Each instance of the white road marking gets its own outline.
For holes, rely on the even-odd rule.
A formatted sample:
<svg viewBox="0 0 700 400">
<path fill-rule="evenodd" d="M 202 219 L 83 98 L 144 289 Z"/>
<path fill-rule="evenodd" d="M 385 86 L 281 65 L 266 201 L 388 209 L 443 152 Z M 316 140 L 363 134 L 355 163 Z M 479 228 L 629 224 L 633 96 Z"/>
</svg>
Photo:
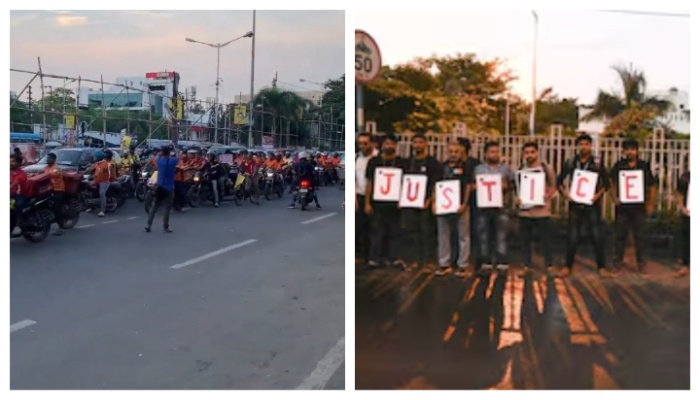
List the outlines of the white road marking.
<svg viewBox="0 0 700 400">
<path fill-rule="evenodd" d="M 18 322 L 10 326 L 10 331 L 11 333 L 25 328 L 35 324 L 38 322 L 31 320 L 24 320 L 19 322 Z"/>
<path fill-rule="evenodd" d="M 302 222 L 302 224 L 310 224 L 324 219 L 329 218 L 338 214 L 337 212 L 328 214 L 315 218 Z"/>
<path fill-rule="evenodd" d="M 89 225 L 85 225 L 77 226 L 76 229 L 81 229 L 93 227 L 96 225 L 94 224 L 87 224 Z"/>
<path fill-rule="evenodd" d="M 117 220 L 111 220 L 109 221 L 105 221 L 101 223 L 103 224 L 110 224 L 115 223 L 120 221 Z"/>
<path fill-rule="evenodd" d="M 128 217 L 127 220 L 132 220 L 137 219 L 140 217 L 138 216 L 131 216 L 133 217 Z"/>
<path fill-rule="evenodd" d="M 257 239 L 250 239 L 212 252 L 190 260 L 179 264 L 174 265 L 168 268 L 174 269 L 178 269 L 186 267 L 217 256 L 228 252 L 248 245 L 257 242 Z"/>
<path fill-rule="evenodd" d="M 343 336 L 338 342 L 318 363 L 316 367 L 311 373 L 296 389 L 299 390 L 320 390 L 324 388 L 333 375 L 344 362 L 345 360 L 345 337 Z"/>
</svg>

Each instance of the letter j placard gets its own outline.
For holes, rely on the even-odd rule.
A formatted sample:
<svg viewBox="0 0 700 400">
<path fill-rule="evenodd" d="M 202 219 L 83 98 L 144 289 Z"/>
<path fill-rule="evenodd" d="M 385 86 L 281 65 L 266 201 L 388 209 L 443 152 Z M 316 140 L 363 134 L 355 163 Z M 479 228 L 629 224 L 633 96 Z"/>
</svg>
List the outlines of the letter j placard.
<svg viewBox="0 0 700 400">
<path fill-rule="evenodd" d="M 400 201 L 402 176 L 403 172 L 401 169 L 389 167 L 380 167 L 375 170 L 373 185 L 373 200 L 381 202 L 396 202 Z"/>
</svg>

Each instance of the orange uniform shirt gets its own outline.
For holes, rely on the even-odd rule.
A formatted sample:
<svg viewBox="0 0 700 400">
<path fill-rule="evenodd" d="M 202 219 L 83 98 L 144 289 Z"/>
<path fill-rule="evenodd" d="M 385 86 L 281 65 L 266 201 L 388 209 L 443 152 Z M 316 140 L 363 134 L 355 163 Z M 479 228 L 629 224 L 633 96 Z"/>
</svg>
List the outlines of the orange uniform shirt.
<svg viewBox="0 0 700 400">
<path fill-rule="evenodd" d="M 51 176 L 52 187 L 54 192 L 65 192 L 65 185 L 62 173 L 60 169 L 55 165 L 51 166 L 47 166 L 44 171 L 45 172 L 50 174 Z"/>
<path fill-rule="evenodd" d="M 106 182 L 110 182 L 110 171 L 111 167 L 109 162 L 105 160 L 95 163 L 94 179 L 94 183 L 98 184 Z"/>
</svg>

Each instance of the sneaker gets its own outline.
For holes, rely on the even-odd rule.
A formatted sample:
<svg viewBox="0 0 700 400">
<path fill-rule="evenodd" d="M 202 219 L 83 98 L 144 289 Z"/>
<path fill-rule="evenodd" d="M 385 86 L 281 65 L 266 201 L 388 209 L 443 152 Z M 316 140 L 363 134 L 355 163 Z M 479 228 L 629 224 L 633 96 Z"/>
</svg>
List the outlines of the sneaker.
<svg viewBox="0 0 700 400">
<path fill-rule="evenodd" d="M 437 269 L 434 273 L 435 276 L 445 276 L 449 275 L 453 272 L 453 268 L 449 266 L 445 266 Z"/>
<path fill-rule="evenodd" d="M 147 227 L 144 227 L 145 232 L 149 233 L 151 232 L 151 228 L 149 226 L 145 226 Z"/>
<path fill-rule="evenodd" d="M 379 263 L 377 261 L 371 260 L 367 262 L 367 266 L 371 268 L 377 268 L 379 267 Z"/>
<path fill-rule="evenodd" d="M 99 212 L 98 215 L 98 217 L 104 217 L 105 215 L 105 213 L 103 212 Z"/>
<path fill-rule="evenodd" d="M 517 276 L 521 278 L 529 274 L 530 272 L 530 270 L 529 266 L 525 265 L 524 264 L 522 268 L 519 272 Z"/>
<path fill-rule="evenodd" d="M 480 271 L 479 270 L 480 275 L 485 276 L 490 275 L 493 271 L 493 266 L 489 264 L 484 264 L 486 265 L 483 265 Z"/>
<path fill-rule="evenodd" d="M 561 278 L 565 278 L 569 276 L 571 273 L 571 268 L 567 267 L 564 267 L 559 273 L 559 277 Z"/>
<path fill-rule="evenodd" d="M 392 267 L 405 270 L 407 268 L 405 262 L 401 260 L 396 260 L 392 262 L 390 264 Z"/>
<path fill-rule="evenodd" d="M 318 210 L 322 209 L 321 208 L 321 207 L 318 203 L 316 206 L 317 211 Z"/>
<path fill-rule="evenodd" d="M 219 203 L 215 203 L 214 206 L 215 208 L 219 208 Z"/>
<path fill-rule="evenodd" d="M 64 233 L 63 229 L 59 229 L 61 228 L 57 229 L 54 233 L 55 236 L 60 236 Z"/>
<path fill-rule="evenodd" d="M 455 276 L 461 278 L 469 278 L 473 276 L 474 274 L 474 269 L 471 267 L 459 267 L 455 273 Z"/>
<path fill-rule="evenodd" d="M 163 233 L 173 233 L 174 231 L 168 227 L 164 227 L 163 229 Z"/>
<path fill-rule="evenodd" d="M 292 204 L 287 207 L 290 209 L 295 209 L 295 204 Z"/>
<path fill-rule="evenodd" d="M 605 268 L 602 268 L 598 271 L 601 278 L 606 278 L 604 279 L 612 278 L 613 276 L 613 275 L 609 270 Z"/>
<path fill-rule="evenodd" d="M 675 274 L 675 275 L 677 278 L 681 278 L 689 275 L 690 272 L 688 267 L 684 266 L 683 265 Z"/>
</svg>

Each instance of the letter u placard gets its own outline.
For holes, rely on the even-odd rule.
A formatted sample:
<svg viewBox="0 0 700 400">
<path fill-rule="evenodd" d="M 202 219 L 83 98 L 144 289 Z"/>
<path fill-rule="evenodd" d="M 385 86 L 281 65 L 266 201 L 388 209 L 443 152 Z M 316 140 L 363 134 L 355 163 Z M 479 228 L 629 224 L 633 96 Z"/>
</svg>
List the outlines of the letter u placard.
<svg viewBox="0 0 700 400">
<path fill-rule="evenodd" d="M 427 183 L 427 176 L 418 174 L 408 174 L 403 176 L 403 183 L 401 189 L 401 195 L 399 203 L 399 208 L 416 208 L 423 209 L 425 206 Z"/>
<path fill-rule="evenodd" d="M 373 200 L 383 202 L 397 202 L 400 200 L 401 190 L 401 184 L 403 171 L 399 168 L 387 167 L 380 167 L 375 170 L 373 185 Z"/>
</svg>

